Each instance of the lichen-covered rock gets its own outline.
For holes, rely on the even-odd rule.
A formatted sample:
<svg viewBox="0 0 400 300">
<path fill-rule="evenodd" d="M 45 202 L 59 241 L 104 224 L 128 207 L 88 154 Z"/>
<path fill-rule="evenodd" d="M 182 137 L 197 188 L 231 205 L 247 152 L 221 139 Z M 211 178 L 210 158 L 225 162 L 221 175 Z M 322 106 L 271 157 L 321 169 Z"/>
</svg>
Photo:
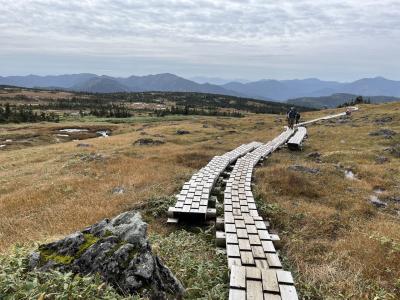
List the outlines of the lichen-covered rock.
<svg viewBox="0 0 400 300">
<path fill-rule="evenodd" d="M 170 294 L 175 298 L 180 298 L 184 291 L 182 284 L 175 277 L 168 268 L 164 266 L 158 257 L 153 254 L 147 238 L 147 224 L 142 221 L 140 214 L 134 211 L 129 211 L 116 217 L 111 220 L 105 219 L 79 232 L 74 233 L 61 240 L 40 246 L 37 252 L 31 254 L 29 260 L 30 267 L 42 271 L 47 271 L 51 269 L 56 269 L 62 272 L 71 272 L 85 275 L 96 273 L 100 274 L 104 280 L 108 282 L 121 292 L 132 294 L 146 291 L 147 296 L 157 299 L 166 299 Z"/>
</svg>

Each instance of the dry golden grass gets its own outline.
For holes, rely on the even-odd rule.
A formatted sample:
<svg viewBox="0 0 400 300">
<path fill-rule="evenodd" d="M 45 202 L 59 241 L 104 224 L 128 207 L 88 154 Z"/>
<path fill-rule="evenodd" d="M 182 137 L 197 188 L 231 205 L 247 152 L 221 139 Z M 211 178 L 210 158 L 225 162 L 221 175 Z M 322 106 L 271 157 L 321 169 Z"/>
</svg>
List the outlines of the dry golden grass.
<svg viewBox="0 0 400 300">
<path fill-rule="evenodd" d="M 183 182 L 189 178 L 193 172 L 205 165 L 213 155 L 221 154 L 243 143 L 262 137 L 266 140 L 278 132 L 278 127 L 274 133 L 258 131 L 251 135 L 245 133 L 253 132 L 256 121 L 272 118 L 263 116 L 239 119 L 195 117 L 185 121 L 162 122 L 132 125 L 128 124 L 120 125 L 116 131 L 122 133 L 106 138 L 96 138 L 83 141 L 94 146 L 87 148 L 77 148 L 78 141 L 50 145 L 30 146 L 23 149 L 0 152 L 0 249 L 4 250 L 17 243 L 39 240 L 69 233 L 107 217 L 111 217 L 153 196 L 172 195 L 178 191 Z M 10 135 L 10 128 L 14 134 L 24 132 L 27 136 L 38 131 L 45 136 L 55 128 L 52 124 L 36 124 L 31 127 L 24 125 L 3 125 L 3 131 Z M 133 144 L 138 138 L 151 138 L 157 140 L 165 140 L 165 144 L 157 146 L 138 146 Z M 113 195 L 112 189 L 119 186 L 125 187 L 126 192 L 121 195 Z M 56 125 L 60 127 L 93 126 L 97 124 L 74 124 L 68 123 Z M 178 129 L 190 130 L 190 135 L 176 135 Z M 228 131 L 234 128 L 240 129 L 235 133 Z M 91 152 L 99 156 L 92 156 Z"/>
<path fill-rule="evenodd" d="M 392 201 L 386 209 L 377 209 L 369 203 L 368 198 L 378 186 L 386 191 L 378 196 L 383 199 L 400 193 L 400 161 L 383 149 L 400 141 L 400 104 L 393 104 L 367 105 L 352 116 L 351 121 L 342 124 L 326 122 L 309 127 L 309 136 L 303 152 L 290 152 L 283 150 L 273 154 L 264 166 L 256 170 L 257 192 L 266 203 L 275 204 L 267 211 L 284 242 L 285 261 L 295 272 L 299 290 L 306 299 L 371 298 L 384 299 L 399 292 L 400 265 L 400 226 L 397 211 L 399 204 Z M 283 117 L 260 115 L 252 115 L 241 119 L 206 117 L 190 117 L 180 121 L 165 121 L 115 125 L 115 135 L 105 139 L 96 138 L 83 141 L 94 146 L 89 148 L 78 148 L 75 142 L 52 144 L 44 141 L 36 146 L 12 151 L 0 151 L 0 251 L 5 251 L 15 244 L 48 239 L 67 234 L 107 217 L 111 217 L 155 196 L 173 195 L 194 172 L 206 164 L 213 155 L 221 154 L 249 141 L 268 141 L 282 131 Z M 36 124 L 31 127 L 26 125 L 0 126 L 0 135 L 23 133 L 29 134 L 37 130 L 48 133 L 53 124 Z M 321 169 L 319 175 L 305 174 L 288 170 L 288 166 L 295 164 Z M 369 136 L 368 133 L 383 127 L 399 132 L 393 139 Z M 162 146 L 133 146 L 138 138 L 149 138 L 166 141 Z M 165 232 L 164 219 L 150 223 L 150 230 Z M 344 169 L 352 169 L 359 180 L 350 181 L 344 178 Z M 77 123 L 60 124 L 60 126 L 103 126 L 107 123 Z M 393 121 L 382 126 L 373 120 L 391 114 Z M 304 114 L 307 119 L 323 116 L 335 110 Z M 320 164 L 306 154 L 318 150 L 322 155 Z M 391 159 L 386 164 L 376 164 L 375 155 L 383 155 Z M 112 189 L 119 186 L 125 187 L 125 194 L 113 195 Z M 176 135 L 178 129 L 190 130 L 190 135 Z M 91 157 L 91 153 L 97 153 L 98 157 Z"/>
</svg>

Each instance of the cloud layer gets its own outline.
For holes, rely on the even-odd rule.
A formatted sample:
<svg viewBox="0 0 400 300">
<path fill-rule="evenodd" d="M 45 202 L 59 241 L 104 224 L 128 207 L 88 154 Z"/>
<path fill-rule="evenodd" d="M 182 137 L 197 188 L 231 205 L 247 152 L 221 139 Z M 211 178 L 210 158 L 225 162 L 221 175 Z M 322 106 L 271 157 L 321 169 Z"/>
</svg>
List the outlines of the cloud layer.
<svg viewBox="0 0 400 300">
<path fill-rule="evenodd" d="M 23 73 L 55 73 L 88 71 L 116 75 L 174 72 L 187 76 L 197 74 L 252 78 L 263 77 L 290 78 L 296 77 L 319 76 L 324 78 L 347 79 L 364 76 L 382 75 L 399 79 L 400 61 L 397 56 L 400 51 L 400 1 L 384 0 L 380 1 L 296 0 L 291 1 L 243 0 L 155 0 L 140 1 L 128 0 L 12 0 L 0 0 L 0 71 L 3 75 Z"/>
</svg>

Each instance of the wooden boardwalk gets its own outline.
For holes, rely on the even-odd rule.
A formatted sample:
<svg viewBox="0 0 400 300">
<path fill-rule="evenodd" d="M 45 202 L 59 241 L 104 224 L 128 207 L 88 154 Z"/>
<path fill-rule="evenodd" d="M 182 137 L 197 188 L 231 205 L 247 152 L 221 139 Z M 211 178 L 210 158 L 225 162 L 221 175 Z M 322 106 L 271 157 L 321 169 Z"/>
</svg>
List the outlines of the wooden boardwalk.
<svg viewBox="0 0 400 300">
<path fill-rule="evenodd" d="M 189 181 L 185 183 L 181 191 L 177 197 L 177 201 L 174 207 L 170 207 L 168 211 L 168 223 L 177 223 L 179 218 L 195 218 L 205 220 L 208 213 L 215 216 L 215 209 L 208 208 L 211 192 L 218 178 L 226 168 L 240 157 L 262 145 L 262 143 L 256 142 L 252 142 L 248 144 L 244 144 L 233 150 L 221 156 L 215 156 L 207 165 L 198 172 L 193 175 Z"/>
<path fill-rule="evenodd" d="M 287 143 L 288 148 L 291 150 L 301 150 L 302 148 L 302 143 L 304 139 L 307 135 L 307 129 L 304 127 L 297 127 L 297 130 L 295 134 L 291 137 Z"/>
<path fill-rule="evenodd" d="M 269 232 L 269 223 L 262 218 L 258 213 L 251 187 L 254 167 L 262 160 L 282 145 L 288 142 L 288 147 L 299 149 L 303 140 L 307 133 L 306 125 L 346 115 L 345 112 L 300 123 L 292 130 L 288 128 L 276 138 L 265 144 L 254 142 L 243 145 L 221 156 L 214 157 L 208 165 L 192 176 L 190 180 L 186 182 L 177 198 L 176 206 L 168 208 L 169 223 L 176 223 L 180 217 L 188 217 L 192 219 L 199 217 L 204 220 L 211 209 L 208 206 L 212 189 L 224 170 L 232 163 L 236 162 L 226 182 L 224 193 L 224 218 L 217 218 L 216 227 L 216 241 L 218 245 L 226 247 L 230 277 L 229 299 L 234 300 L 258 299 L 267 300 L 297 300 L 298 298 L 291 273 L 283 270 L 277 250 L 280 241 L 278 236 Z M 358 110 L 357 106 L 353 107 L 353 111 Z M 216 215 L 213 209 L 212 215 Z"/>
<path fill-rule="evenodd" d="M 291 274 L 282 270 L 282 266 L 274 244 L 278 237 L 270 234 L 263 219 L 258 213 L 256 205 L 251 189 L 252 176 L 255 165 L 262 159 L 282 145 L 293 135 L 294 131 L 288 129 L 272 141 L 259 147 L 252 152 L 238 159 L 228 180 L 224 193 L 224 209 L 223 232 L 217 232 L 217 239 L 225 241 L 226 249 L 230 271 L 230 299 L 298 299 Z"/>
</svg>

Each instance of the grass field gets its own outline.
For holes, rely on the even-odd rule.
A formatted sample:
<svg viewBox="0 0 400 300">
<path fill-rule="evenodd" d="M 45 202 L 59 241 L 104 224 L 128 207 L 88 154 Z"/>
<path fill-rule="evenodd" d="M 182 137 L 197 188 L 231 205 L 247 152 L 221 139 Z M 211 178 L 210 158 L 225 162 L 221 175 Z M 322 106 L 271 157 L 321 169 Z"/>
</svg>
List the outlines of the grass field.
<svg viewBox="0 0 400 300">
<path fill-rule="evenodd" d="M 400 163 L 395 151 L 391 149 L 400 143 L 400 103 L 365 105 L 347 121 L 330 121 L 309 127 L 309 137 L 302 152 L 290 152 L 285 149 L 273 154 L 256 172 L 256 193 L 263 204 L 262 211 L 271 221 L 283 241 L 283 253 L 287 267 L 294 272 L 298 290 L 304 299 L 396 299 L 400 294 L 400 203 L 396 197 L 400 196 Z M 88 120 L 57 124 L 57 126 L 113 126 L 113 135 L 109 137 L 56 143 L 49 142 L 50 138 L 12 150 L 0 149 L 0 250 L 7 255 L 17 243 L 31 248 L 33 242 L 53 240 L 105 218 L 114 216 L 150 199 L 174 195 L 191 174 L 203 166 L 215 155 L 224 153 L 246 142 L 256 140 L 266 142 L 282 131 L 283 118 L 275 115 L 250 115 L 242 118 L 204 117 L 197 116 L 168 118 L 150 118 L 117 124 Z M 190 292 L 188 298 L 224 299 L 226 295 L 226 269 L 214 279 L 211 273 L 202 279 L 199 272 L 184 270 L 179 251 L 173 251 L 178 247 L 188 251 L 188 245 L 195 245 L 199 238 L 204 242 L 204 247 L 185 257 L 193 264 L 193 269 L 202 268 L 223 267 L 224 261 L 213 252 L 212 233 L 189 232 L 183 229 L 175 232 L 173 227 L 165 227 L 165 214 L 147 217 L 156 251 L 189 288 L 194 285 L 195 290 Z M 41 123 L 32 125 L 0 125 L 0 140 L 10 134 L 29 134 L 34 131 L 48 138 L 54 124 Z M 318 169 L 318 174 L 310 174 L 291 170 L 287 167 L 296 164 Z M 160 145 L 138 146 L 133 143 L 142 137 L 165 142 Z M 390 138 L 368 134 L 382 128 L 394 130 L 397 134 Z M 369 197 L 375 194 L 389 205 L 384 208 L 377 208 L 370 203 Z M 338 111 L 336 110 L 302 113 L 306 120 Z M 345 179 L 345 170 L 351 170 L 357 177 L 353 180 Z M 112 193 L 115 187 L 123 187 L 125 191 L 122 195 Z M 318 151 L 321 155 L 319 159 L 308 157 L 309 153 Z M 389 160 L 381 164 L 377 162 L 377 156 L 384 156 Z M 176 135 L 178 129 L 188 130 L 190 134 Z M 377 120 L 389 116 L 392 120 L 384 122 Z M 81 142 L 86 143 L 91 147 L 76 147 Z M 209 265 L 200 265 L 206 258 Z M 209 286 L 217 286 L 216 290 L 210 290 Z"/>
</svg>

